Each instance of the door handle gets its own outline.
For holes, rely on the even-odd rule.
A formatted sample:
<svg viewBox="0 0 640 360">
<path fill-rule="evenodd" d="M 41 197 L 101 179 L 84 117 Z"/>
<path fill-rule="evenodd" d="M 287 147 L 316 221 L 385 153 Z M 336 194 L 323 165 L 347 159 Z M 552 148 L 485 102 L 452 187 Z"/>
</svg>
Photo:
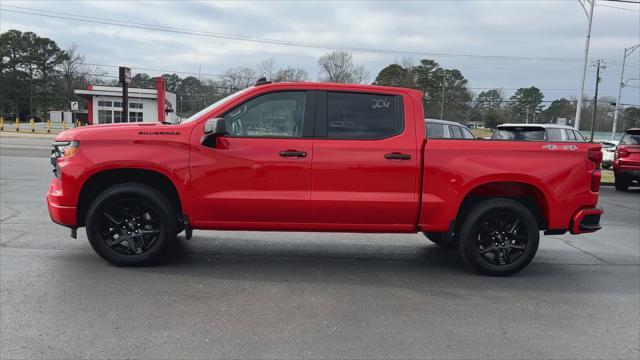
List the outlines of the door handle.
<svg viewBox="0 0 640 360">
<path fill-rule="evenodd" d="M 392 153 L 388 153 L 384 155 L 385 159 L 394 160 L 407 160 L 411 159 L 411 155 L 409 154 L 403 154 L 398 152 L 394 152 Z"/>
<path fill-rule="evenodd" d="M 306 157 L 307 155 L 307 153 L 305 152 L 293 150 L 284 150 L 286 151 L 282 151 L 278 154 L 282 157 Z"/>
</svg>

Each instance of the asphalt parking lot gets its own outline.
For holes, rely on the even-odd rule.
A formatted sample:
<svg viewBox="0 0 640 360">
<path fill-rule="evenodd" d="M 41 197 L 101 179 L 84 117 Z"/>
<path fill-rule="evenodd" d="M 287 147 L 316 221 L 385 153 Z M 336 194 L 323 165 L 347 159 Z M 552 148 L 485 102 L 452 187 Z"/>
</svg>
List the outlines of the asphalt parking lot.
<svg viewBox="0 0 640 360">
<path fill-rule="evenodd" d="M 1 140 L 0 156 L 0 358 L 437 358 L 636 358 L 640 357 L 640 190 L 620 194 L 609 187 L 602 188 L 600 205 L 605 208 L 604 230 L 592 235 L 543 237 L 538 255 L 524 272 L 509 278 L 482 277 L 469 272 L 453 252 L 442 251 L 420 235 L 197 232 L 190 242 L 180 235 L 180 246 L 167 265 L 149 268 L 119 268 L 106 263 L 93 253 L 82 228 L 77 240 L 69 238 L 69 230 L 51 223 L 44 200 L 51 174 L 46 147 L 50 140 Z"/>
</svg>

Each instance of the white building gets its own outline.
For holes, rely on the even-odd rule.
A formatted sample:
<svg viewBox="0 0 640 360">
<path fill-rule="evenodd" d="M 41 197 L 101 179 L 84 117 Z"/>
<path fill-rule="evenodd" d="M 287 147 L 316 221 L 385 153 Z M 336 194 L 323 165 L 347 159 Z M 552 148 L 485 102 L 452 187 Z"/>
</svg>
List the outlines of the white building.
<svg viewBox="0 0 640 360">
<path fill-rule="evenodd" d="M 176 94 L 164 91 L 162 83 L 162 88 L 152 89 L 128 88 L 129 106 L 129 122 L 154 122 L 161 121 L 176 122 L 176 117 L 175 112 Z M 75 94 L 86 99 L 87 120 L 88 124 L 103 124 L 124 122 L 122 103 L 122 87 L 98 86 L 90 86 L 85 90 L 74 90 Z M 159 115 L 159 107 L 164 106 L 166 116 Z M 158 93 L 164 93 L 164 99 L 158 102 Z"/>
</svg>

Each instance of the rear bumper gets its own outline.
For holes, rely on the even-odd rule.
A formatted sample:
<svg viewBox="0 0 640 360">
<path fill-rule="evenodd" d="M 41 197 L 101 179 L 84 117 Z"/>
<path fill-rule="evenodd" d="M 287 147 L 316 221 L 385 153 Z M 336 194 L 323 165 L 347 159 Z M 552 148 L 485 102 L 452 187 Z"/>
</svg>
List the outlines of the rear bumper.
<svg viewBox="0 0 640 360">
<path fill-rule="evenodd" d="M 573 234 L 591 233 L 601 229 L 600 222 L 600 218 L 604 211 L 600 208 L 596 207 L 594 208 L 583 209 L 576 212 L 572 218 L 570 226 L 570 232 Z"/>
<path fill-rule="evenodd" d="M 77 221 L 77 207 L 74 206 L 62 205 L 62 201 L 64 197 L 61 187 L 60 181 L 58 178 L 54 178 L 51 182 L 49 190 L 46 197 L 47 205 L 50 217 L 51 217 L 52 221 L 58 224 L 73 228 L 76 227 Z"/>
<path fill-rule="evenodd" d="M 637 167 L 630 168 L 620 167 L 614 167 L 614 172 L 616 176 L 626 176 L 637 179 L 640 179 L 640 169 Z"/>
</svg>

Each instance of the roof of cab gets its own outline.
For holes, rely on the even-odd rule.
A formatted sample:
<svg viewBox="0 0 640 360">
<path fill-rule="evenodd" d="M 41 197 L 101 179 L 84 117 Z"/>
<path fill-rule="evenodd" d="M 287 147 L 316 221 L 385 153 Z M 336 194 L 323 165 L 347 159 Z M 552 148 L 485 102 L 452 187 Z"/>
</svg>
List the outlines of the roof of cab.
<svg viewBox="0 0 640 360">
<path fill-rule="evenodd" d="M 546 128 L 557 128 L 568 129 L 577 130 L 573 127 L 568 125 L 552 124 L 537 124 L 515 123 L 504 123 L 506 124 L 502 124 L 498 125 L 498 128 L 515 127 L 519 127 Z"/>
<path fill-rule="evenodd" d="M 425 121 L 429 123 L 443 124 L 460 126 L 464 126 L 465 125 L 458 122 L 446 120 L 436 119 L 426 118 Z"/>
</svg>

